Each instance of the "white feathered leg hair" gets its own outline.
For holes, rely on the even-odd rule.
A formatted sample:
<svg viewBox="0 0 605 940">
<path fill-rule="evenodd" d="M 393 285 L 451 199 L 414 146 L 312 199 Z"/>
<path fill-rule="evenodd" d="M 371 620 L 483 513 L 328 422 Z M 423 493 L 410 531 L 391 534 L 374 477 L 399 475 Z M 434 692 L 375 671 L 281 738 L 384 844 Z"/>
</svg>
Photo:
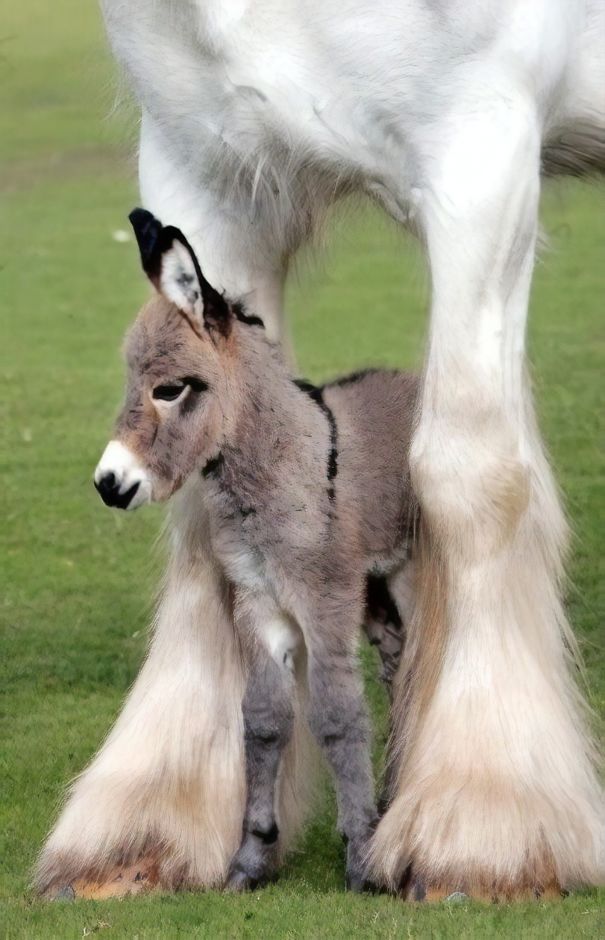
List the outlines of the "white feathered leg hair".
<svg viewBox="0 0 605 940">
<path fill-rule="evenodd" d="M 227 590 L 206 544 L 204 514 L 195 482 L 173 499 L 171 557 L 147 658 L 114 728 L 94 760 L 73 785 L 61 815 L 44 848 L 37 869 L 37 885 L 43 891 L 75 883 L 74 893 L 96 897 L 144 889 L 148 884 L 206 886 L 220 885 L 240 840 L 244 809 L 244 765 L 241 705 L 245 675 L 230 613 Z M 231 296 L 246 298 L 249 311 L 262 314 L 268 334 L 275 339 L 283 334 L 284 250 L 271 249 L 273 233 L 240 225 L 245 210 L 225 204 L 225 197 L 200 185 L 182 168 L 179 153 L 144 111 L 140 147 L 140 184 L 143 203 L 163 219 L 176 222 L 190 239 L 207 275 Z M 279 785 L 280 845 L 287 847 L 302 821 L 314 778 L 313 749 L 302 717 L 296 716 L 293 738 L 285 757 Z"/>
<path fill-rule="evenodd" d="M 55 892 L 71 884 L 76 895 L 101 896 L 158 884 L 162 887 L 222 885 L 229 863 L 240 842 L 245 798 L 242 710 L 245 671 L 230 614 L 230 601 L 225 583 L 204 546 L 205 520 L 196 481 L 176 497 L 171 523 L 171 555 L 165 585 L 157 611 L 152 641 L 144 666 L 111 733 L 93 761 L 73 785 L 61 815 L 44 848 L 36 873 L 39 890 Z M 279 827 L 286 846 L 303 819 L 307 792 L 294 781 L 308 781 L 308 767 L 296 766 L 303 758 L 307 733 L 298 719 L 293 742 L 287 751 L 280 787 Z M 134 881 L 123 874 L 132 867 L 133 876 Z"/>
<path fill-rule="evenodd" d="M 418 599 L 396 685 L 393 746 L 397 765 L 393 799 L 375 834 L 371 852 L 373 872 L 380 881 L 419 899 L 459 890 L 487 898 L 521 896 L 600 882 L 603 871 L 603 802 L 583 702 L 575 684 L 574 643 L 561 603 L 562 559 L 566 544 L 566 527 L 534 418 L 529 386 L 524 375 L 524 332 L 537 226 L 540 134 L 537 115 L 515 88 L 501 87 L 485 103 L 471 82 L 468 102 L 431 136 L 434 151 L 423 202 L 424 226 L 433 282 L 431 333 L 421 406 L 410 460 L 423 511 Z"/>
</svg>

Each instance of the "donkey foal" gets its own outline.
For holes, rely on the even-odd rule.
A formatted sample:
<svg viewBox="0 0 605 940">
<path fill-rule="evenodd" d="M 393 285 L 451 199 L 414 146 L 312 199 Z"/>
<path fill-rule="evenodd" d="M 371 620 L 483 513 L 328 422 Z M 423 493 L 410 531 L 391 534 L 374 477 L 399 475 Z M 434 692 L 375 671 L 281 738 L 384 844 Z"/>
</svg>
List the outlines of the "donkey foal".
<svg viewBox="0 0 605 940">
<path fill-rule="evenodd" d="M 191 248 L 178 228 L 163 227 L 151 214 L 138 209 L 131 214 L 144 268 L 159 294 L 142 308 L 126 342 L 128 377 L 126 401 L 114 434 L 96 470 L 95 484 L 105 502 L 129 510 L 152 500 L 166 500 L 180 488 L 201 487 L 209 516 L 211 544 L 230 584 L 233 613 L 247 668 L 247 686 L 243 701 L 247 795 L 242 841 L 228 873 L 228 886 L 239 890 L 265 881 L 275 873 L 279 835 L 275 800 L 282 754 L 292 732 L 297 672 L 306 668 L 309 724 L 336 777 L 340 828 L 347 844 L 347 884 L 356 891 L 365 885 L 365 851 L 377 820 L 369 747 L 370 732 L 356 652 L 359 631 L 367 606 L 371 619 L 370 638 L 379 643 L 387 680 L 399 655 L 401 621 L 386 584 L 403 578 L 416 509 L 409 482 L 407 457 L 417 390 L 415 376 L 370 370 L 319 388 L 291 379 L 278 345 L 268 340 L 262 322 L 216 292 L 205 279 Z"/>
</svg>

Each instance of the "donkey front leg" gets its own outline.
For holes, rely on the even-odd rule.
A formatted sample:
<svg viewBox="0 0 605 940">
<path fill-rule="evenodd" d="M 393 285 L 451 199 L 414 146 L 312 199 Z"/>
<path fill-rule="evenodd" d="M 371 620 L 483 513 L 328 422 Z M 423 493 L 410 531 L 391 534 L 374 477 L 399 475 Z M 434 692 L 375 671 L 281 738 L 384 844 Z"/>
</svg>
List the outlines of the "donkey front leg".
<svg viewBox="0 0 605 940">
<path fill-rule="evenodd" d="M 252 888 L 267 881 L 276 873 L 279 849 L 278 843 L 279 833 L 276 803 L 276 787 L 284 750 L 292 737 L 296 688 L 294 676 L 294 655 L 299 641 L 295 630 L 267 598 L 247 599 L 236 604 L 236 619 L 240 636 L 249 648 L 247 686 L 242 705 L 245 739 L 247 796 L 241 845 L 231 864 L 226 886 L 233 890 Z"/>
<path fill-rule="evenodd" d="M 327 616 L 320 612 L 313 631 L 305 631 L 308 645 L 309 718 L 311 729 L 335 776 L 338 806 L 339 828 L 347 845 L 346 883 L 351 890 L 360 891 L 368 886 L 365 857 L 370 838 L 376 824 L 377 816 L 370 752 L 370 727 L 356 649 L 357 634 L 362 612 L 356 607 L 343 607 L 339 617 Z"/>
<path fill-rule="evenodd" d="M 276 784 L 284 750 L 291 737 L 294 718 L 292 677 L 285 677 L 284 670 L 268 655 L 259 648 L 251 665 L 243 705 L 245 740 L 247 797 L 242 842 L 231 864 L 226 887 L 235 890 L 253 888 L 268 881 L 276 872 L 279 830 L 276 815 Z"/>
<path fill-rule="evenodd" d="M 395 747 L 399 759 L 392 803 L 377 829 L 372 848 L 373 873 L 392 887 L 411 889 L 405 874 L 412 871 L 411 897 L 434 897 L 458 890 L 488 898 L 528 896 L 599 878 L 600 795 L 580 701 L 570 670 L 568 632 L 560 597 L 561 556 L 565 541 L 565 527 L 555 488 L 534 421 L 530 391 L 524 376 L 524 333 L 536 237 L 539 190 L 540 132 L 538 115 L 517 89 L 502 88 L 494 99 L 477 100 L 469 88 L 466 113 L 454 114 L 430 136 L 436 149 L 425 161 L 427 179 L 421 202 L 433 287 L 430 341 L 419 420 L 411 451 L 412 476 L 422 506 L 418 599 L 395 689 Z"/>
</svg>

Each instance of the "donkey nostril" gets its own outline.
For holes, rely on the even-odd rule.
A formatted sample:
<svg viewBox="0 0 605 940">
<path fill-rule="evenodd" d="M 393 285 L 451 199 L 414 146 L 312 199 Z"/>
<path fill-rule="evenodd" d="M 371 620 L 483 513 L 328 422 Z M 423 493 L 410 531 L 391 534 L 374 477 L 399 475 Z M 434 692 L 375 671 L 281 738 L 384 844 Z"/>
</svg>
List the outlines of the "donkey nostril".
<svg viewBox="0 0 605 940">
<path fill-rule="evenodd" d="M 105 504 L 111 507 L 123 509 L 127 509 L 131 501 L 139 488 L 140 481 L 136 481 L 129 489 L 122 493 L 119 492 L 120 486 L 113 472 L 106 472 L 97 483 L 95 479 L 94 485 Z"/>
<path fill-rule="evenodd" d="M 111 506 L 115 505 L 116 499 L 118 496 L 119 485 L 113 472 L 105 472 L 100 478 L 98 482 L 94 479 L 94 485 L 99 494 L 106 505 Z"/>
</svg>

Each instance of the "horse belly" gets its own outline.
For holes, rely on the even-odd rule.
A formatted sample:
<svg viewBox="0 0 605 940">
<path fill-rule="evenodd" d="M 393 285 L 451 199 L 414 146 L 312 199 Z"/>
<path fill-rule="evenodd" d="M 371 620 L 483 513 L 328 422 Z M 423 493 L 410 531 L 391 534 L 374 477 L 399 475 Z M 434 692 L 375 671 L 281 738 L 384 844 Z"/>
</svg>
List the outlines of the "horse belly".
<svg viewBox="0 0 605 940">
<path fill-rule="evenodd" d="M 264 175 L 272 177 L 275 191 L 301 170 L 337 180 L 345 188 L 361 187 L 376 192 L 395 192 L 402 200 L 408 187 L 406 115 L 412 120 L 416 83 L 402 66 L 411 54 L 412 36 L 402 30 L 403 12 L 386 19 L 380 12 L 368 19 L 364 4 L 356 4 L 344 20 L 336 6 L 306 3 L 306 12 L 313 22 L 303 22 L 305 9 L 294 3 L 260 3 L 236 16 L 234 3 L 221 12 L 213 3 L 188 4 L 183 11 L 168 3 L 139 3 L 135 17 L 130 6 L 105 0 L 104 12 L 113 52 L 127 71 L 142 107 L 162 130 L 167 141 L 203 185 L 221 175 L 248 174 L 256 183 Z M 423 5 L 407 2 L 401 9 Z"/>
<path fill-rule="evenodd" d="M 253 4 L 240 0 L 205 0 L 182 5 L 146 0 L 135 6 L 104 0 L 104 11 L 113 50 L 130 75 L 141 105 L 163 132 L 177 164 L 186 168 L 199 187 L 240 188 L 249 202 L 269 207 L 272 201 L 299 215 L 343 192 L 358 189 L 374 195 L 398 222 L 408 223 L 422 197 L 424 161 L 441 143 L 446 115 L 466 101 L 471 112 L 485 89 L 523 85 L 546 121 L 557 120 L 561 81 L 566 69 L 574 28 L 570 21 L 585 5 L 579 0 L 567 6 L 559 0 L 541 1 L 528 8 L 513 2 L 462 5 L 447 1 L 438 8 L 421 0 L 379 1 L 370 7 L 360 0 L 343 5 L 333 0 L 259 0 Z"/>
</svg>

